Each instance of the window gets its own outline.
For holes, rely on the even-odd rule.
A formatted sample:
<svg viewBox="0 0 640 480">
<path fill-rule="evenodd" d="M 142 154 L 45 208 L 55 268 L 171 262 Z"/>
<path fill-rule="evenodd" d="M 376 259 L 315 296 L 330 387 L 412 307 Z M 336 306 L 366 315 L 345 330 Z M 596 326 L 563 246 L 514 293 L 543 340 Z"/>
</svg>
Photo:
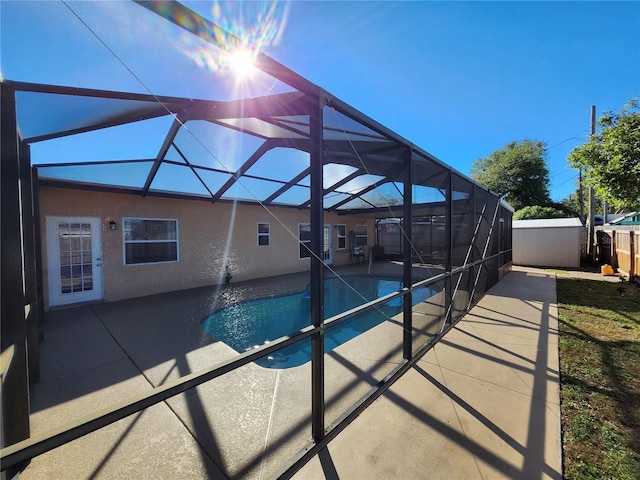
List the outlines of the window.
<svg viewBox="0 0 640 480">
<path fill-rule="evenodd" d="M 368 225 L 355 225 L 355 246 L 368 246 Z"/>
<path fill-rule="evenodd" d="M 310 246 L 311 248 L 311 225 L 308 223 L 304 224 L 299 224 L 299 258 L 302 259 L 311 257 Z"/>
<path fill-rule="evenodd" d="M 258 246 L 270 246 L 270 223 L 257 223 L 257 242 Z"/>
<path fill-rule="evenodd" d="M 123 237 L 124 265 L 178 262 L 178 220 L 164 219 L 123 218 Z"/>
<path fill-rule="evenodd" d="M 346 249 L 346 225 L 344 224 L 338 224 L 337 227 L 337 249 L 340 250 Z"/>
</svg>

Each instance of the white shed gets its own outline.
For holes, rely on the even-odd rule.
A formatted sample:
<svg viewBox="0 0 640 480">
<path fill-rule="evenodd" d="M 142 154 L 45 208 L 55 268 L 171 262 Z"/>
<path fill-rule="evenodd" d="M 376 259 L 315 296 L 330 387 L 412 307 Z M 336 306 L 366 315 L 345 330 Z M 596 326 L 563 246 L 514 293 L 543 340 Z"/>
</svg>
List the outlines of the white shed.
<svg viewBox="0 0 640 480">
<path fill-rule="evenodd" d="M 514 265 L 537 266 L 566 267 L 580 267 L 581 253 L 586 243 L 586 230 L 579 218 L 554 218 L 556 219 L 513 220 L 513 261 Z"/>
</svg>

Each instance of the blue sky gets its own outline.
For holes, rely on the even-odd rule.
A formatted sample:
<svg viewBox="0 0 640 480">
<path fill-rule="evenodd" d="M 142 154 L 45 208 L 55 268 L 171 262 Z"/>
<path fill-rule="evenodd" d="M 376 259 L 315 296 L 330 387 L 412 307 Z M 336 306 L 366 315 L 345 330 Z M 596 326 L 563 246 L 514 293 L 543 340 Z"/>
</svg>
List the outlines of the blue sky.
<svg viewBox="0 0 640 480">
<path fill-rule="evenodd" d="M 277 41 L 264 43 L 265 53 L 467 175 L 474 160 L 487 155 L 511 141 L 529 138 L 548 143 L 552 198 L 558 201 L 574 191 L 577 173 L 567 167 L 567 153 L 588 138 L 591 105 L 596 105 L 598 113 L 620 109 L 629 99 L 640 96 L 640 2 L 293 2 L 274 5 L 269 26 L 278 33 Z M 189 56 L 166 53 L 179 43 L 184 50 L 186 36 L 167 26 L 165 31 L 143 20 L 133 19 L 126 11 L 140 6 L 69 4 L 120 58 L 107 50 L 60 2 L 0 2 L 2 76 L 8 79 L 99 88 L 186 95 L 172 87 L 183 87 L 196 97 L 207 85 L 205 76 L 192 74 L 202 67 Z M 245 3 L 220 3 L 218 21 L 238 34 L 264 31 L 264 25 L 256 17 L 271 4 Z M 188 6 L 211 17 L 215 5 L 210 2 L 187 2 Z M 156 44 L 134 44 L 136 35 Z"/>
<path fill-rule="evenodd" d="M 567 168 L 567 153 L 588 136 L 591 105 L 596 105 L 598 114 L 607 110 L 618 110 L 629 100 L 640 95 L 640 2 L 455 2 L 351 3 L 323 3 L 295 4 L 282 41 L 271 53 L 274 57 L 464 173 L 468 173 L 473 161 L 512 141 L 528 137 L 546 142 L 549 147 L 552 197 L 558 200 L 573 192 L 577 172 Z M 297 47 L 303 39 L 317 51 L 328 52 L 320 63 Z"/>
</svg>

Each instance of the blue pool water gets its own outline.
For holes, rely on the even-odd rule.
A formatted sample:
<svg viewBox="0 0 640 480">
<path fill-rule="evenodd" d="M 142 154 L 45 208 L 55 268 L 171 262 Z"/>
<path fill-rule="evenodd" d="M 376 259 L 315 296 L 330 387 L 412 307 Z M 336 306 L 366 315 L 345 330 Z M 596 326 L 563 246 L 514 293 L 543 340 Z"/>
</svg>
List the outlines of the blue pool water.
<svg viewBox="0 0 640 480">
<path fill-rule="evenodd" d="M 309 290 L 295 294 L 255 300 L 225 308 L 214 313 L 203 321 L 203 328 L 215 337 L 240 352 L 253 349 L 280 337 L 289 335 L 311 324 Z M 325 318 L 329 318 L 370 301 L 401 289 L 401 281 L 391 278 L 364 276 L 348 276 L 340 278 L 325 278 Z M 401 298 L 397 298 L 381 306 L 359 315 L 333 328 L 328 329 L 325 334 L 325 351 L 329 351 L 401 312 Z M 310 360 L 310 340 L 304 340 L 260 359 L 256 363 L 269 368 L 288 368 L 301 365 Z M 422 295 L 426 298 L 413 298 L 414 304 L 431 296 L 429 289 L 422 289 Z"/>
</svg>

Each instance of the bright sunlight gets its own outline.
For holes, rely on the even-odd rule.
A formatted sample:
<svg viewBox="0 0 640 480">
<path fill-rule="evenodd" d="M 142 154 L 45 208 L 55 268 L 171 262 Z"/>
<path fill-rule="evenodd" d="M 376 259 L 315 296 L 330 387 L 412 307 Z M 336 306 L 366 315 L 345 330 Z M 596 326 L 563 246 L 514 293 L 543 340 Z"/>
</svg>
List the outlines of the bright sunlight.
<svg viewBox="0 0 640 480">
<path fill-rule="evenodd" d="M 242 80 L 250 78 L 255 73 L 256 69 L 254 65 L 255 53 L 247 48 L 241 47 L 230 53 L 229 60 L 229 65 L 231 70 L 235 75 L 238 80 Z"/>
</svg>

